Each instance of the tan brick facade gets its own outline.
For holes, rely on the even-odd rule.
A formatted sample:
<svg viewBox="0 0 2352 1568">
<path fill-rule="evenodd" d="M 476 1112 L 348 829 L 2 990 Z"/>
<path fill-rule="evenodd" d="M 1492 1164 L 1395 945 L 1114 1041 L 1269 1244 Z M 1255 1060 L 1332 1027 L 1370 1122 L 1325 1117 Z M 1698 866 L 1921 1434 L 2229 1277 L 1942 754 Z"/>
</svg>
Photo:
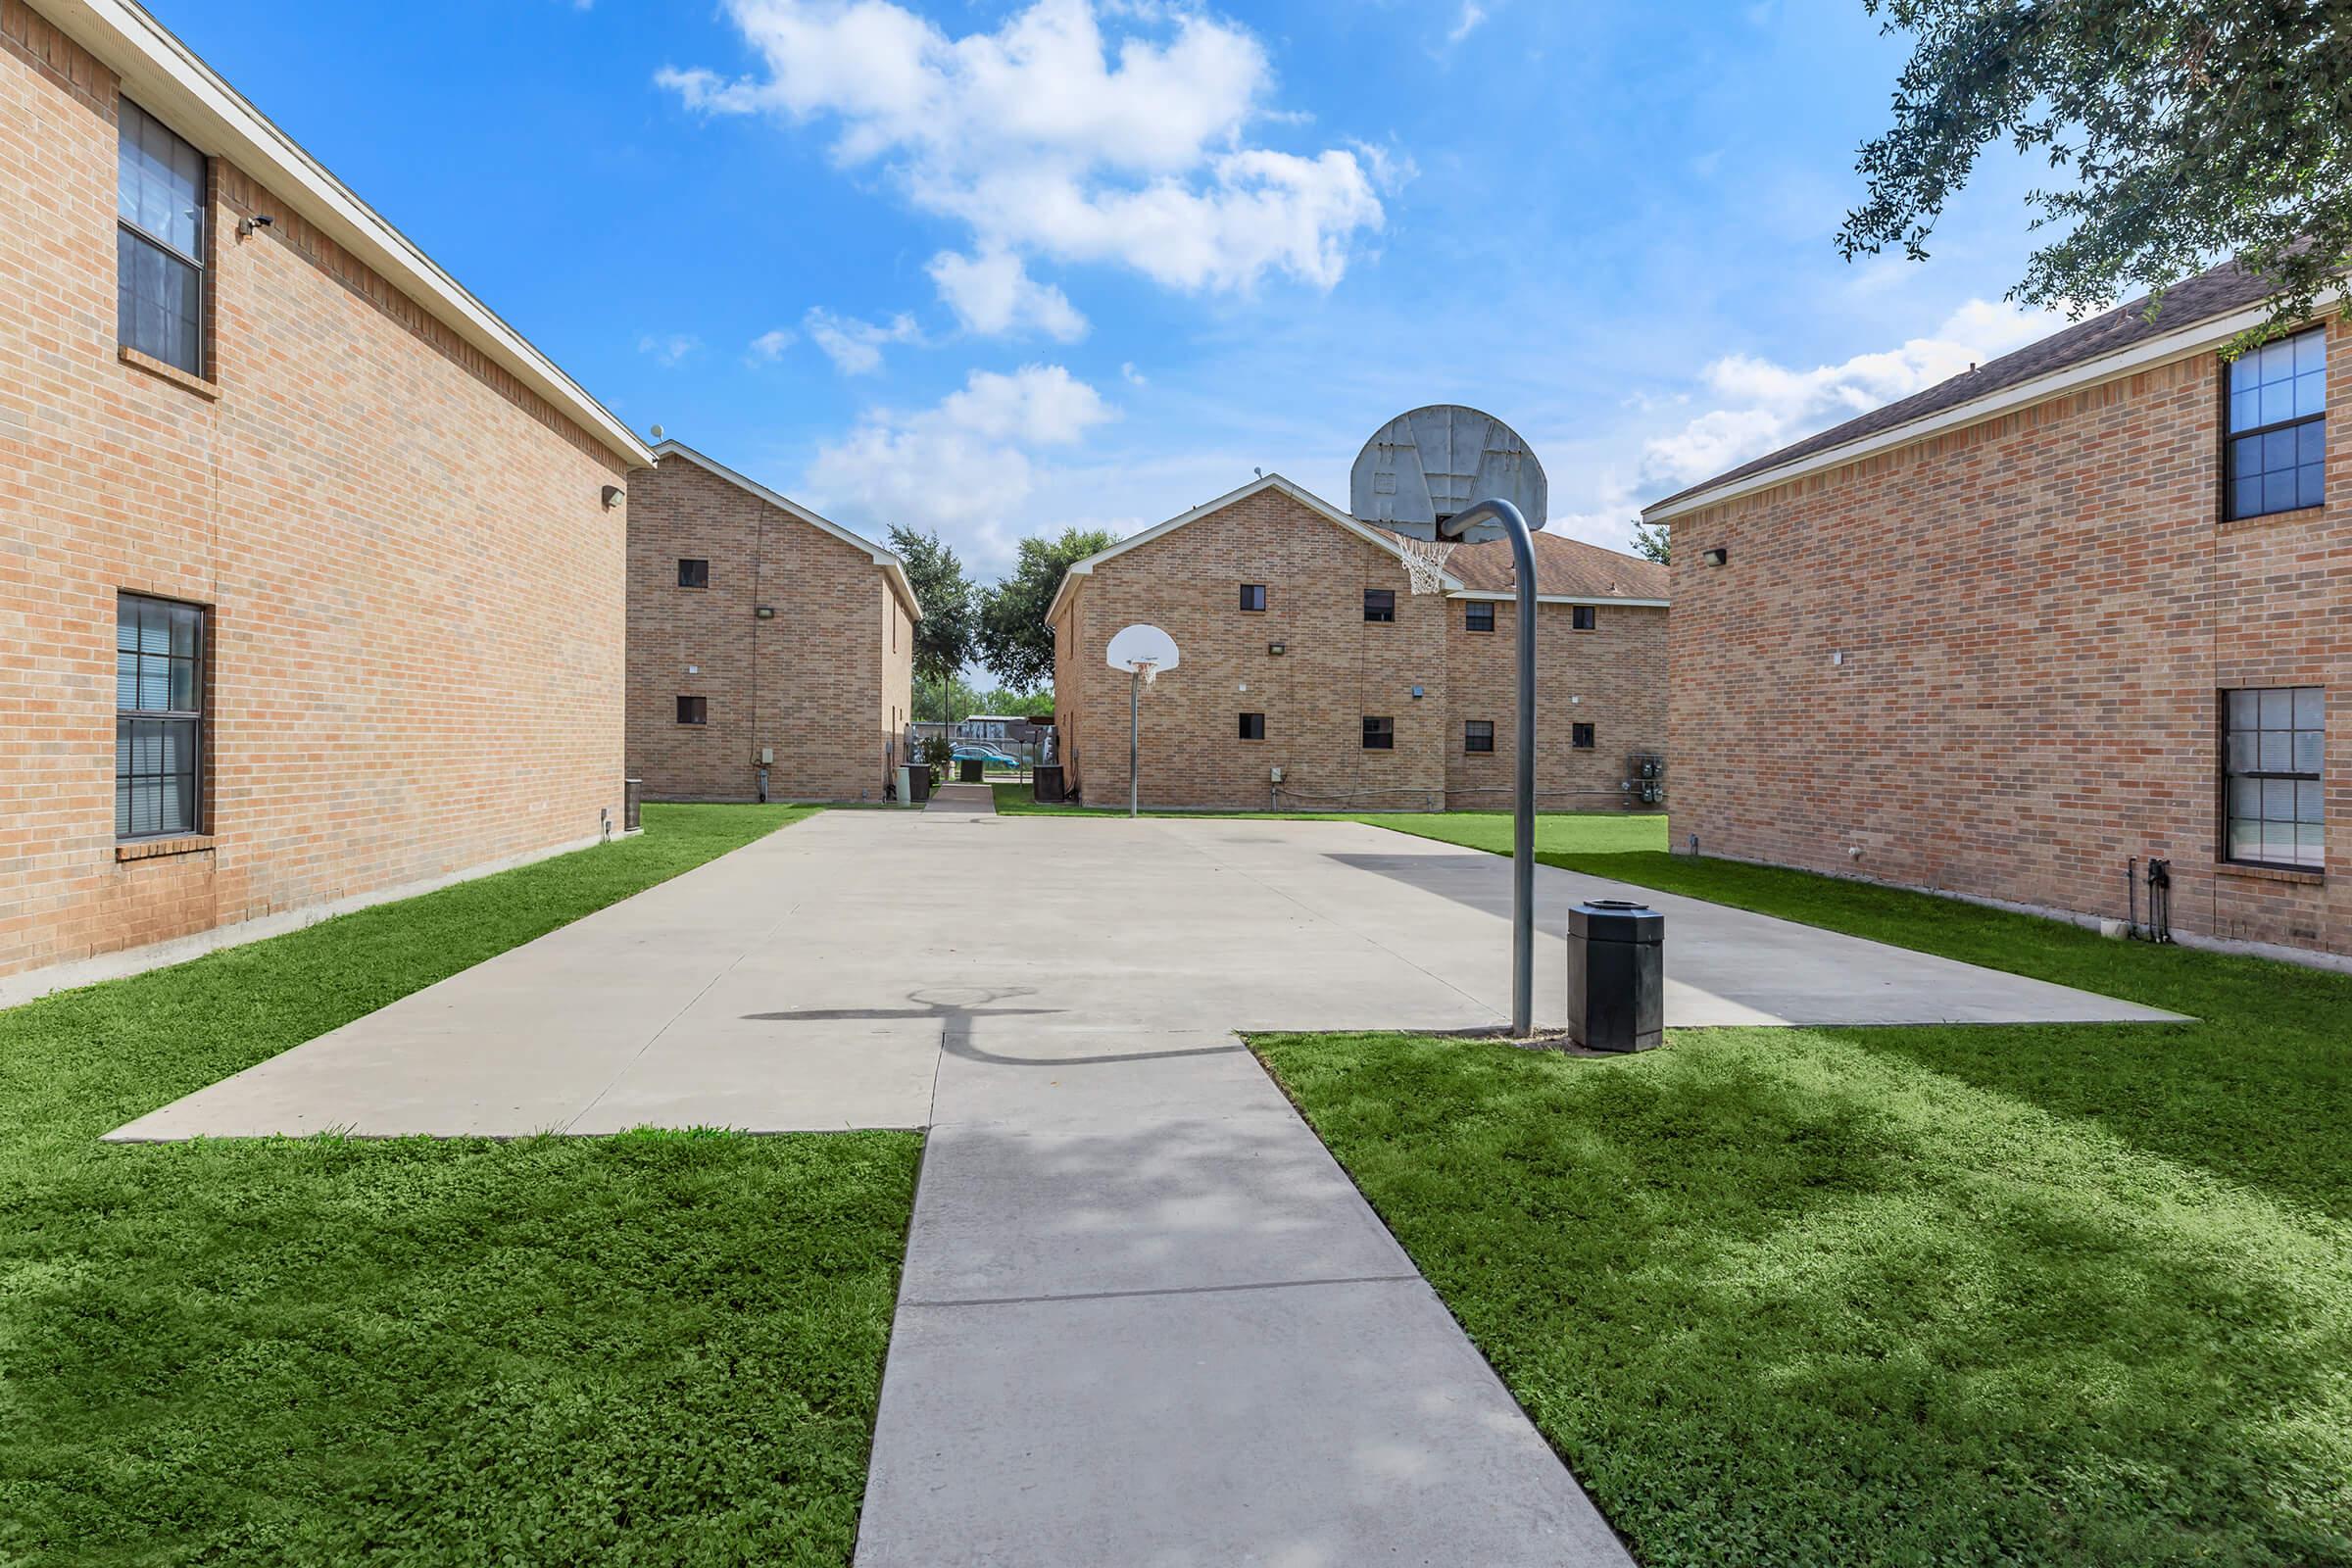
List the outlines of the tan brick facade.
<svg viewBox="0 0 2352 1568">
<path fill-rule="evenodd" d="M 620 806 L 624 513 L 603 501 L 628 463 L 300 216 L 295 206 L 211 147 L 205 380 L 128 364 L 117 344 L 117 77 L 103 62 L 17 0 L 0 0 L 0 973 L 20 972 L 403 886 L 593 838 Z M 205 817 L 191 838 L 118 846 L 114 824 L 116 600 L 125 590 L 207 607 Z M 236 220 L 258 212 L 278 221 L 240 239 Z"/>
<path fill-rule="evenodd" d="M 2191 355 L 1674 519 L 1672 664 L 1673 826 L 1676 848 L 1779 862 L 2097 916 L 2124 917 L 2128 858 L 2173 861 L 2173 924 L 2188 934 L 2352 954 L 2352 337 L 2339 318 L 2329 329 L 2328 505 L 2240 521 L 2220 521 L 2221 367 L 2211 351 Z M 2229 688 L 2325 686 L 2327 873 L 2235 867 L 2222 861 L 2220 694 Z M 1700 563 L 1714 547 L 1730 553 L 1724 567 Z"/>
<path fill-rule="evenodd" d="M 661 465 L 636 476 L 630 499 L 628 766 L 654 800 L 755 800 L 761 751 L 771 751 L 770 800 L 879 801 L 898 761 L 910 710 L 913 608 L 871 547 L 827 530 L 699 459 L 665 447 Z M 709 563 L 708 587 L 680 587 L 679 562 L 688 559 Z M 681 724 L 676 708 L 680 697 L 703 698 L 707 723 Z"/>
<path fill-rule="evenodd" d="M 1468 632 L 1464 599 L 1412 593 L 1398 558 L 1277 487 L 1262 486 L 1070 578 L 1054 619 L 1058 741 L 1070 783 L 1094 806 L 1127 801 L 1129 678 L 1106 666 L 1103 648 L 1123 625 L 1149 621 L 1172 634 L 1183 659 L 1142 697 L 1141 804 L 1165 808 L 1387 809 L 1508 807 L 1512 750 L 1512 605 L 1497 603 L 1494 633 Z M 1545 808 L 1616 808 L 1628 754 L 1664 750 L 1665 610 L 1619 605 L 1595 606 L 1593 631 L 1570 631 L 1571 606 L 1544 603 L 1539 630 L 1539 786 Z M 1394 750 L 1365 750 L 1361 720 L 1370 715 L 1394 719 Z M 1464 754 L 1464 720 L 1494 723 L 1494 754 Z M 1395 622 L 1365 621 L 1365 589 L 1395 592 Z M 1264 612 L 1239 609 L 1243 583 L 1267 587 Z M 1264 740 L 1240 738 L 1242 712 L 1265 714 Z M 1574 724 L 1593 724 L 1593 749 L 1572 747 Z M 1279 796 L 1269 773 L 1284 770 Z"/>
</svg>

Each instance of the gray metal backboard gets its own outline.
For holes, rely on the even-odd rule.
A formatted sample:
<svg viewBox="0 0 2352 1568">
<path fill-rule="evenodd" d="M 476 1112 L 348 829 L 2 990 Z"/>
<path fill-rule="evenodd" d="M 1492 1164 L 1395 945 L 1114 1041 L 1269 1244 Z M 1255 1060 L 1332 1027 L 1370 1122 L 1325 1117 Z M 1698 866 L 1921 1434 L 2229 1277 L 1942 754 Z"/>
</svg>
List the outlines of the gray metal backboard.
<svg viewBox="0 0 2352 1568">
<path fill-rule="evenodd" d="M 1542 466 L 1524 440 L 1498 417 L 1459 405 L 1438 405 L 1416 409 L 1388 421 L 1364 446 L 1351 469 L 1350 512 L 1356 518 L 1423 538 L 1436 538 L 1438 520 L 1467 509 L 1475 501 L 1494 496 L 1514 502 L 1534 529 L 1543 527 L 1547 515 L 1547 481 Z M 1501 537 L 1499 525 L 1481 524 L 1464 536 L 1472 541 Z"/>
</svg>

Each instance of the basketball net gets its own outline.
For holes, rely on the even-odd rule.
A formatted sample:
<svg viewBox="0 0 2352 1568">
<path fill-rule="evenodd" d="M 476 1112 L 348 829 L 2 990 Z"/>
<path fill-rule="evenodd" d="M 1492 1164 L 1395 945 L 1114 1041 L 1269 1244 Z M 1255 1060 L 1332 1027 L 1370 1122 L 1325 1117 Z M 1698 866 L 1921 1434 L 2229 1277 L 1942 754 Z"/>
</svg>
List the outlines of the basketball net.
<svg viewBox="0 0 2352 1568">
<path fill-rule="evenodd" d="M 1137 661 L 1131 666 L 1132 670 L 1140 676 L 1144 686 L 1149 687 L 1152 685 L 1155 679 L 1157 664 L 1152 661 Z"/>
<path fill-rule="evenodd" d="M 1445 564 L 1455 547 L 1456 541 L 1421 539 L 1407 534 L 1396 538 L 1407 570 L 1410 593 L 1420 595 L 1441 592 L 1445 585 Z"/>
</svg>

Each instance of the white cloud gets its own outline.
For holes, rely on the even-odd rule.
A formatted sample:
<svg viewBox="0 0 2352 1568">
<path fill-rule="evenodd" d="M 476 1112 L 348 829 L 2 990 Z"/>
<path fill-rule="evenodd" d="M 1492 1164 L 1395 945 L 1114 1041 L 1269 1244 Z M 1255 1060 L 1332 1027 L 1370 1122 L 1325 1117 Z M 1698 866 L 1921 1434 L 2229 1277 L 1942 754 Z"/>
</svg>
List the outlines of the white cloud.
<svg viewBox="0 0 2352 1568">
<path fill-rule="evenodd" d="M 640 336 L 637 347 L 639 352 L 653 357 L 664 368 L 673 368 L 701 349 L 702 343 L 698 336 L 682 333 L 658 334 L 648 333 Z"/>
<path fill-rule="evenodd" d="M 928 269 L 941 294 L 966 330 L 985 336 L 1001 336 L 1034 329 L 1064 343 L 1084 337 L 1090 325 L 1058 287 L 1033 280 L 1020 257 L 1002 249 L 967 257 L 950 250 L 935 256 Z"/>
<path fill-rule="evenodd" d="M 1131 362 L 1123 362 L 1120 368 L 1121 377 L 1132 385 L 1141 387 L 1149 384 L 1147 376 Z"/>
<path fill-rule="evenodd" d="M 887 325 L 837 316 L 821 308 L 811 308 L 803 323 L 809 337 L 843 374 L 855 375 L 871 373 L 881 368 L 883 345 L 922 341 L 913 317 L 901 313 Z"/>
<path fill-rule="evenodd" d="M 1458 44 L 1468 37 L 1470 33 L 1489 19 L 1489 12 L 1476 0 L 1464 0 L 1456 23 L 1447 34 L 1447 43 Z"/>
<path fill-rule="evenodd" d="M 706 114 L 769 114 L 799 124 L 822 120 L 836 126 L 833 154 L 844 167 L 882 165 L 915 208 L 965 222 L 982 260 L 998 253 L 1127 267 L 1178 290 L 1246 289 L 1271 271 L 1327 289 L 1342 278 L 1358 235 L 1383 225 L 1379 172 L 1345 148 L 1300 155 L 1251 144 L 1250 125 L 1270 118 L 1271 67 L 1258 40 L 1245 28 L 1183 8 L 1075 0 L 1035 0 L 993 30 L 953 37 L 892 0 L 725 0 L 725 9 L 765 66 L 761 74 L 728 79 L 707 69 L 663 69 L 656 79 Z M 1125 24 L 1115 37 L 1104 36 L 1103 15 Z"/>
<path fill-rule="evenodd" d="M 878 527 L 895 522 L 937 529 L 983 570 L 1004 564 L 1029 521 L 1022 509 L 1038 482 L 1037 449 L 1074 447 L 1096 426 L 1116 416 L 1095 389 L 1059 366 L 1030 365 L 1010 374 L 975 369 L 962 386 L 932 408 L 911 413 L 870 409 L 842 440 L 821 447 L 807 473 L 805 487 L 817 505 L 837 512 L 844 518 Z"/>
<path fill-rule="evenodd" d="M 1678 486 L 1698 482 L 1790 442 L 1924 389 L 2058 328 L 2064 318 L 1973 298 L 1952 314 L 1932 336 L 1914 339 L 1891 351 L 1858 355 L 1839 364 L 1798 369 L 1747 355 L 1730 355 L 1705 366 L 1700 378 L 1716 407 L 1687 421 L 1679 430 L 1644 442 L 1641 475 L 1651 483 Z"/>
<path fill-rule="evenodd" d="M 771 363 L 779 359 L 786 350 L 798 341 L 797 334 L 788 329 L 776 328 L 763 333 L 753 339 L 750 345 L 751 352 L 758 360 Z"/>
</svg>

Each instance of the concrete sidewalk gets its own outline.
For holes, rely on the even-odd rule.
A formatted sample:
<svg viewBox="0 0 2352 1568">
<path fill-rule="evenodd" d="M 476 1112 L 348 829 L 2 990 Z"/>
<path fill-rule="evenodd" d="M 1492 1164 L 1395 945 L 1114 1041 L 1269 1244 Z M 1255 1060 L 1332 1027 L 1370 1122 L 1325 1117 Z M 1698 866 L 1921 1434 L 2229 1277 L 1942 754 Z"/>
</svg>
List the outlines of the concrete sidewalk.
<svg viewBox="0 0 2352 1568">
<path fill-rule="evenodd" d="M 996 811 L 993 787 L 985 783 L 940 783 L 934 787 L 924 808 L 928 812 L 949 815 L 995 815 Z"/>
</svg>

